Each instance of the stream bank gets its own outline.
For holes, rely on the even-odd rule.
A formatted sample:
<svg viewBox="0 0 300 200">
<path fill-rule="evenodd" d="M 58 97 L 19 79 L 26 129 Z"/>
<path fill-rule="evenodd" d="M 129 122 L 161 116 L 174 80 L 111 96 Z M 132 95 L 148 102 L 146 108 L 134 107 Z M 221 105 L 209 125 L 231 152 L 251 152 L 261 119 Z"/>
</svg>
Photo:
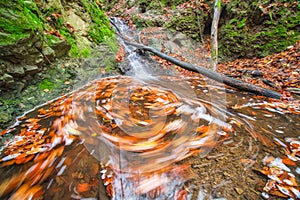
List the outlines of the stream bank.
<svg viewBox="0 0 300 200">
<path fill-rule="evenodd" d="M 26 1 L 22 0 L 18 1 L 11 1 L 5 0 L 0 3 L 1 7 L 0 22 L 0 96 L 0 131 L 13 123 L 15 117 L 20 115 L 24 112 L 40 104 L 69 92 L 94 78 L 112 73 L 117 73 L 115 59 L 115 54 L 117 50 L 117 42 L 114 33 L 102 8 L 96 1 L 90 0 L 67 1 L 55 0 L 48 1 L 32 0 Z"/>
<path fill-rule="evenodd" d="M 263 57 L 286 50 L 287 47 L 293 45 L 300 40 L 300 13 L 299 8 L 300 4 L 294 1 L 278 0 L 274 1 L 248 0 L 233 0 L 229 1 L 222 1 L 222 10 L 219 22 L 219 56 L 221 61 L 230 61 L 241 58 Z M 138 27 L 164 27 L 184 33 L 196 40 L 204 42 L 210 37 L 210 32 L 213 15 L 213 1 L 199 1 L 195 0 L 191 1 L 157 0 L 153 1 L 139 0 L 126 0 L 120 1 L 114 0 L 110 0 L 107 7 L 111 15 L 121 16 L 129 20 Z"/>
</svg>

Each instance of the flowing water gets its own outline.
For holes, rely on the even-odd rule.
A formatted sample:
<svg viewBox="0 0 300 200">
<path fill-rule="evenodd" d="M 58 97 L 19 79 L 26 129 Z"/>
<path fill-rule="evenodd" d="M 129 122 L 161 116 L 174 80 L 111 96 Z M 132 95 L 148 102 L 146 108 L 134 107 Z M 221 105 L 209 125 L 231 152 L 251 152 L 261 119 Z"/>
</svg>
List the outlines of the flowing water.
<svg viewBox="0 0 300 200">
<path fill-rule="evenodd" d="M 127 53 L 127 60 L 132 69 L 127 76 L 108 77 L 93 81 L 69 94 L 40 106 L 19 117 L 15 125 L 2 132 L 0 198 L 5 199 L 130 199 L 256 199 L 277 196 L 284 198 L 299 198 L 299 178 L 300 136 L 299 107 L 294 104 L 285 104 L 241 93 L 196 75 L 192 77 L 182 76 L 155 75 L 149 67 L 149 62 L 138 55 L 133 47 L 128 46 L 120 39 Z M 136 35 L 117 19 L 113 19 L 121 33 L 134 40 Z"/>
</svg>

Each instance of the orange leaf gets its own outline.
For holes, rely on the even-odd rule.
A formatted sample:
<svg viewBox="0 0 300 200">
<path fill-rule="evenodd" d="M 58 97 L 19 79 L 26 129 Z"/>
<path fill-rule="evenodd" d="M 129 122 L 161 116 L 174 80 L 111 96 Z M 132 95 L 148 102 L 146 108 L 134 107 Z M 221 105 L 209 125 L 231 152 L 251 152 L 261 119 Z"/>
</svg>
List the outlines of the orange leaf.
<svg viewBox="0 0 300 200">
<path fill-rule="evenodd" d="M 49 152 L 44 152 L 39 154 L 38 154 L 34 160 L 35 163 L 37 163 L 43 160 L 47 157 L 49 157 L 47 156 L 51 153 Z"/>
<path fill-rule="evenodd" d="M 288 158 L 289 157 L 284 157 L 283 159 L 282 157 L 282 162 L 287 165 L 294 166 L 296 166 L 296 163 Z"/>
<path fill-rule="evenodd" d="M 196 132 L 199 133 L 204 133 L 208 131 L 209 127 L 210 126 L 206 126 L 202 125 L 198 127 L 197 126 Z"/>
<path fill-rule="evenodd" d="M 15 160 L 11 160 L 7 161 L 3 163 L 2 162 L 2 167 L 13 165 L 15 162 Z"/>
<path fill-rule="evenodd" d="M 90 187 L 91 186 L 87 183 L 81 183 L 77 185 L 77 190 L 80 194 L 81 193 L 89 191 Z"/>
<path fill-rule="evenodd" d="M 7 130 L 4 130 L 0 132 L 0 136 L 1 136 L 7 133 Z"/>
</svg>

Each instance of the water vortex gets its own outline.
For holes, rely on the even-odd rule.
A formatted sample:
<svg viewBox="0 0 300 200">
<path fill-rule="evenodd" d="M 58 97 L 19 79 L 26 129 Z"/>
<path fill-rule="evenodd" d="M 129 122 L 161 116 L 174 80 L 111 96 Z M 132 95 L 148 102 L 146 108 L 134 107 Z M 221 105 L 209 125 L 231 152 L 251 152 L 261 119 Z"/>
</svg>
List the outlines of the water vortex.
<svg viewBox="0 0 300 200">
<path fill-rule="evenodd" d="M 137 78 L 122 76 L 104 78 L 90 83 L 85 89 L 76 93 L 73 97 L 72 109 L 69 111 L 69 115 L 77 116 L 72 122 L 67 125 L 65 131 L 72 133 L 76 130 L 94 156 L 102 162 L 107 163 L 119 180 L 114 180 L 115 191 L 120 189 L 120 180 L 125 178 L 127 182 L 137 176 L 139 184 L 133 183 L 134 187 L 139 188 L 140 193 L 148 192 L 156 188 L 161 185 L 169 184 L 171 180 L 170 177 L 166 179 L 161 176 L 172 165 L 196 153 L 203 155 L 208 153 L 218 142 L 220 135 L 216 133 L 223 127 L 229 125 L 217 119 L 218 111 L 214 106 L 206 102 L 201 102 L 199 99 L 193 98 L 193 90 L 186 84 L 178 83 L 174 78 L 170 77 L 162 79 L 153 79 L 141 80 Z M 141 187 L 145 174 L 148 178 L 144 180 L 151 181 L 148 174 L 160 184 L 151 187 L 149 183 Z M 183 178 L 181 182 L 177 180 L 177 185 L 182 183 Z M 175 80 L 176 86 L 172 87 Z M 160 178 L 156 178 L 158 172 Z"/>
</svg>

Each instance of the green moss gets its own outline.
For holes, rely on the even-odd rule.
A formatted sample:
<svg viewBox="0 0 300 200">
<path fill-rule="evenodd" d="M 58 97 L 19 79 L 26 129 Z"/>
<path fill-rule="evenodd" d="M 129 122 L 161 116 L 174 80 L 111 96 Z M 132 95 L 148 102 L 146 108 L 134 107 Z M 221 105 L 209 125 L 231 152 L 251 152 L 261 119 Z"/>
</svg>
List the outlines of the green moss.
<svg viewBox="0 0 300 200">
<path fill-rule="evenodd" d="M 55 86 L 56 88 L 56 84 L 54 84 L 51 80 L 47 78 L 48 79 L 45 79 L 41 82 L 38 84 L 39 89 L 43 90 L 48 89 L 50 92 Z"/>
<path fill-rule="evenodd" d="M 186 34 L 192 38 L 196 40 L 199 40 L 199 27 L 197 23 L 197 15 L 194 11 L 190 9 L 186 9 L 185 11 L 178 16 L 173 18 L 172 21 L 169 22 L 164 24 L 164 27 L 174 29 L 172 30 L 180 31 Z"/>
<path fill-rule="evenodd" d="M 275 52 L 280 52 L 285 50 L 287 46 L 289 46 L 295 44 L 299 39 L 300 41 L 300 36 L 299 32 L 289 31 L 288 31 L 287 27 L 282 25 L 277 25 L 276 27 L 270 28 L 266 28 L 261 32 L 258 33 L 253 36 L 255 39 L 254 41 L 256 45 L 254 47 L 261 52 L 260 56 L 265 56 Z M 266 40 L 266 38 L 269 39 L 265 42 L 260 42 Z"/>
<path fill-rule="evenodd" d="M 286 49 L 286 47 L 295 44 L 300 38 L 300 13 L 296 6 L 294 6 L 293 1 L 278 0 L 274 2 L 267 0 L 263 2 L 257 0 L 248 5 L 245 4 L 247 0 L 240 1 L 234 0 L 227 6 L 227 14 L 231 18 L 228 23 L 222 26 L 219 30 L 219 39 L 220 54 L 222 57 L 230 60 L 241 57 L 261 57 L 282 51 Z M 288 6 L 284 6 L 284 2 L 289 2 Z M 265 7 L 269 8 L 266 10 L 262 9 Z"/>
<path fill-rule="evenodd" d="M 185 2 L 187 1 L 185 0 L 161 0 L 161 3 L 165 6 L 176 6 Z"/>
<path fill-rule="evenodd" d="M 37 31 L 42 31 L 43 27 L 42 26 L 42 22 L 38 15 L 39 12 L 36 5 L 33 1 L 27 1 L 21 0 L 15 1 L 7 0 L 3 0 L 0 4 L 0 45 L 4 45 L 16 43 L 18 41 L 23 38 L 27 38 L 32 34 Z"/>
<path fill-rule="evenodd" d="M 82 57 L 86 58 L 90 56 L 91 54 L 91 50 L 88 48 L 81 50 L 80 53 Z"/>
<path fill-rule="evenodd" d="M 102 42 L 111 37 L 115 37 L 114 32 L 114 31 L 109 24 L 109 21 L 101 7 L 96 3 L 98 1 L 94 0 L 81 0 L 81 2 L 91 17 L 94 24 L 90 26 L 90 28 L 89 33 L 94 42 L 98 43 L 98 44 Z"/>
</svg>

